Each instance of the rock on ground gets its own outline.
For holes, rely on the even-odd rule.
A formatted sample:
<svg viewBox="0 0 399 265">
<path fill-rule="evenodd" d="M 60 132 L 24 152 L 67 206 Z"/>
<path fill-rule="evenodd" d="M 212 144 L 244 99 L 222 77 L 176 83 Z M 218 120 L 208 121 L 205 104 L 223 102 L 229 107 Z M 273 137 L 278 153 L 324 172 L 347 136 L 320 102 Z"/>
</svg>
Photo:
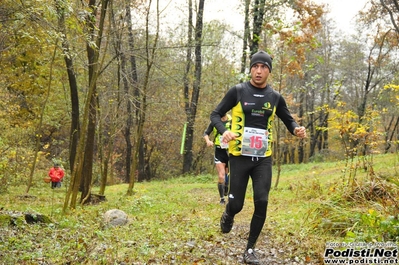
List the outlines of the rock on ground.
<svg viewBox="0 0 399 265">
<path fill-rule="evenodd" d="M 108 210 L 104 215 L 104 222 L 106 226 L 122 226 L 128 223 L 128 216 L 124 211 L 117 209 L 111 209 L 113 210 Z"/>
</svg>

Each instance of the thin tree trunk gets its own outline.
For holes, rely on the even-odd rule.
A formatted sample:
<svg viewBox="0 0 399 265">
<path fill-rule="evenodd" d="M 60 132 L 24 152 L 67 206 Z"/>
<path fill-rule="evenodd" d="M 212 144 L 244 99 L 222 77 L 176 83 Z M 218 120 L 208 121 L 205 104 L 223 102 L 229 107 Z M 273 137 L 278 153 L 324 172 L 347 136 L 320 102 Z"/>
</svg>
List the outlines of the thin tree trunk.
<svg viewBox="0 0 399 265">
<path fill-rule="evenodd" d="M 245 72 L 246 67 L 247 61 L 246 63 L 247 55 L 248 42 L 250 35 L 249 15 L 250 5 L 250 0 L 245 0 L 245 5 L 244 24 L 244 28 L 243 43 L 242 52 L 241 65 L 241 69 L 240 71 L 243 75 Z"/>
<path fill-rule="evenodd" d="M 193 15 L 193 11 L 192 0 L 189 0 L 189 4 L 188 9 L 189 13 L 188 20 L 188 38 L 186 54 L 186 66 L 183 78 L 183 92 L 185 101 L 185 105 L 186 115 L 187 115 L 189 107 L 190 107 L 189 100 L 189 85 L 190 87 L 189 79 L 189 75 L 191 70 L 192 60 L 192 45 L 193 39 L 192 41 Z M 183 163 L 183 172 L 189 171 L 191 167 L 191 163 L 190 161 L 186 161 L 185 159 L 189 160 L 189 157 L 186 158 L 186 152 L 187 148 L 186 143 L 187 136 L 184 140 L 184 144 Z M 186 136 L 187 134 L 187 126 L 186 128 Z M 187 166 L 185 165 L 187 162 Z"/>
<path fill-rule="evenodd" d="M 74 68 L 74 64 L 71 55 L 70 48 L 65 25 L 65 2 L 59 0 L 55 0 L 55 5 L 57 10 L 58 18 L 58 28 L 61 34 L 62 42 L 62 47 L 65 61 L 69 84 L 71 101 L 71 119 L 69 157 L 70 172 L 72 172 L 77 150 L 78 141 L 79 137 L 79 129 L 80 125 L 79 120 L 79 105 L 78 86 L 77 82 Z"/>
<path fill-rule="evenodd" d="M 132 157 L 133 147 L 131 140 L 131 129 L 133 126 L 133 122 L 132 101 L 130 97 L 130 89 L 129 85 L 133 87 L 133 91 L 134 99 L 138 104 L 135 112 L 135 116 L 138 117 L 138 112 L 140 107 L 139 92 L 137 70 L 136 59 L 134 55 L 134 51 L 135 45 L 133 31 L 132 19 L 130 7 L 130 2 L 129 0 L 125 8 L 127 25 L 128 25 L 128 46 L 130 53 L 129 59 L 131 71 L 128 74 L 127 70 L 122 70 L 126 79 L 125 81 L 131 81 L 124 83 L 125 93 L 129 100 L 126 102 L 127 116 L 124 134 L 125 139 L 126 143 L 126 150 L 125 167 L 126 169 L 125 182 L 130 183 L 132 161 Z M 124 55 L 124 60 L 126 59 Z"/>
<path fill-rule="evenodd" d="M 44 102 L 43 101 L 40 117 L 36 135 L 35 137 L 36 139 L 35 151 L 32 164 L 31 171 L 29 176 L 29 180 L 27 186 L 26 192 L 28 195 L 31 186 L 32 186 L 34 171 L 35 171 L 38 154 L 40 150 L 40 132 L 42 128 L 44 112 L 45 112 L 45 108 L 47 104 L 49 98 L 51 87 L 52 78 L 53 70 L 53 64 L 55 59 L 57 47 L 57 45 L 55 45 L 50 67 L 50 71 L 48 84 L 47 93 Z"/>
<path fill-rule="evenodd" d="M 155 54 L 157 50 L 157 47 L 159 35 L 160 22 L 159 17 L 160 13 L 159 8 L 159 0 L 157 0 L 156 9 L 157 7 L 156 13 L 157 19 L 156 34 L 155 32 L 154 42 L 152 46 L 150 46 L 149 18 L 150 8 L 152 0 L 150 0 L 148 4 L 148 10 L 146 20 L 146 45 L 147 63 L 147 67 L 142 90 L 139 98 L 141 106 L 137 110 L 139 114 L 137 118 L 137 124 L 135 136 L 134 147 L 134 153 L 130 178 L 129 186 L 127 191 L 127 195 L 132 195 L 136 177 L 136 173 L 138 168 L 138 162 L 140 151 L 141 144 L 143 140 L 143 135 L 144 127 L 146 119 L 147 99 L 147 92 L 149 85 L 151 71 L 155 58 Z"/>
<path fill-rule="evenodd" d="M 96 49 L 89 43 L 87 43 L 87 49 L 89 77 L 89 86 L 84 115 L 82 122 L 81 135 L 79 139 L 77 151 L 77 156 L 75 157 L 74 168 L 71 175 L 71 184 L 66 196 L 64 204 L 63 211 L 66 212 L 67 206 L 70 199 L 70 208 L 76 208 L 76 204 L 79 186 L 82 190 L 80 203 L 83 204 L 90 199 L 90 193 L 91 185 L 93 156 L 94 150 L 90 150 L 88 146 L 94 147 L 94 140 L 96 117 L 96 107 L 97 103 L 96 84 L 100 68 L 99 55 L 103 33 L 106 13 L 109 0 L 102 0 L 101 5 L 99 23 L 100 24 L 96 25 L 97 9 L 95 0 L 89 0 L 89 6 L 92 12 L 88 15 L 87 20 L 89 39 L 96 43 Z M 83 188 L 81 184 L 87 185 Z"/>
<path fill-rule="evenodd" d="M 205 0 L 199 0 L 199 6 L 197 16 L 195 31 L 195 77 L 191 99 L 190 101 L 186 97 L 186 102 L 190 103 L 186 105 L 187 127 L 187 131 L 185 141 L 185 151 L 183 155 L 183 174 L 190 172 L 192 171 L 193 155 L 192 150 L 194 134 L 194 127 L 199 96 L 201 82 L 202 64 L 201 52 L 202 42 L 202 36 L 203 20 L 204 4 Z"/>
<path fill-rule="evenodd" d="M 396 131 L 399 126 L 399 117 L 396 117 L 392 116 L 391 120 L 388 126 L 385 131 L 386 131 L 385 140 L 385 148 L 384 152 L 385 154 L 388 153 L 389 149 L 391 148 L 391 144 Z M 395 126 L 394 124 L 392 130 L 391 128 L 393 123 L 396 118 Z"/>
<path fill-rule="evenodd" d="M 301 90 L 299 98 L 300 96 L 300 98 L 298 118 L 300 119 L 299 123 L 301 124 L 303 119 L 305 110 L 304 111 L 304 106 L 306 106 L 305 98 L 306 92 Z M 301 138 L 299 143 L 298 150 L 298 162 L 300 163 L 304 162 L 304 142 Z M 306 81 L 306 78 L 305 79 Z"/>
</svg>

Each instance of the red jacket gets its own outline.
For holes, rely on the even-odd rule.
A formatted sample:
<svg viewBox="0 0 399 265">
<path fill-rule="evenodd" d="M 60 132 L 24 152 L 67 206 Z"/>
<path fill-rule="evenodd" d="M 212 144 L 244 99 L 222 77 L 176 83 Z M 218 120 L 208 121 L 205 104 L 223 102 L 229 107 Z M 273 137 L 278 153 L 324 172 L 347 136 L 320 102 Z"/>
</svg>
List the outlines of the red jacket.
<svg viewBox="0 0 399 265">
<path fill-rule="evenodd" d="M 52 167 L 49 172 L 48 174 L 51 179 L 52 182 L 59 182 L 63 179 L 64 175 L 64 172 L 62 168 L 58 167 L 59 168 Z"/>
</svg>

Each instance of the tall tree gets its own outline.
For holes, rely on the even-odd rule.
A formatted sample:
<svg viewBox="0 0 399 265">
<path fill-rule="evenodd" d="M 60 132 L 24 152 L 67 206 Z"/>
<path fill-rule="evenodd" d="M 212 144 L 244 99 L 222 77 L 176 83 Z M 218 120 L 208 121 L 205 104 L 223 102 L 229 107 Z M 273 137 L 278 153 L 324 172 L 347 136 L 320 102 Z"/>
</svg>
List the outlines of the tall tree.
<svg viewBox="0 0 399 265">
<path fill-rule="evenodd" d="M 196 19 L 195 34 L 194 40 L 195 48 L 195 70 L 195 77 L 193 85 L 192 94 L 190 99 L 189 94 L 188 87 L 185 87 L 184 95 L 185 99 L 185 108 L 187 129 L 186 130 L 186 136 L 184 140 L 183 168 L 183 174 L 191 171 L 192 167 L 193 160 L 193 156 L 192 149 L 193 151 L 194 128 L 200 89 L 201 87 L 202 59 L 201 55 L 202 43 L 203 18 L 204 8 L 204 4 L 205 0 L 200 0 L 199 2 L 198 11 Z M 188 61 L 187 66 L 189 67 Z M 191 25 L 189 23 L 189 28 Z"/>
<path fill-rule="evenodd" d="M 74 66 L 73 56 L 71 54 L 70 46 L 69 42 L 65 23 L 66 15 L 66 10 L 68 10 L 68 1 L 55 0 L 55 5 L 57 13 L 58 21 L 58 31 L 60 32 L 61 44 L 68 77 L 70 93 L 71 105 L 71 118 L 70 139 L 69 162 L 70 166 L 70 170 L 72 173 L 76 155 L 79 133 L 79 103 L 78 86 L 75 73 Z"/>
<path fill-rule="evenodd" d="M 103 35 L 105 27 L 105 20 L 107 13 L 107 7 L 110 0 L 102 0 L 98 3 L 94 0 L 89 0 L 89 6 L 91 13 L 87 20 L 89 41 L 86 45 L 87 56 L 88 60 L 89 87 L 93 89 L 92 94 L 86 99 L 90 101 L 89 108 L 88 123 L 84 152 L 84 158 L 82 174 L 82 179 L 80 187 L 82 193 L 81 196 L 81 203 L 85 203 L 90 201 L 90 193 L 92 181 L 94 156 L 95 136 L 96 129 L 98 101 L 97 84 L 98 77 L 101 70 L 100 54 L 100 50 L 102 46 Z M 96 18 L 99 7 L 100 7 L 100 16 L 98 22 Z"/>
<path fill-rule="evenodd" d="M 340 84 L 343 82 L 336 82 L 334 75 L 337 67 L 334 67 L 333 55 L 336 48 L 337 50 L 337 44 L 333 35 L 331 21 L 327 20 L 323 18 L 323 27 L 316 37 L 321 45 L 310 55 L 308 61 L 313 62 L 314 68 L 309 71 L 312 76 L 312 81 L 310 85 L 312 88 L 314 97 L 312 101 L 315 103 L 311 109 L 315 110 L 309 113 L 309 137 L 309 157 L 314 157 L 317 151 L 321 152 L 324 150 L 328 151 L 328 122 L 330 114 L 328 109 L 332 108 L 336 98 L 339 93 L 334 93 L 334 88 L 339 89 L 335 84 Z"/>
<path fill-rule="evenodd" d="M 138 117 L 139 111 L 139 107 L 136 108 L 134 114 L 132 111 L 132 100 L 130 96 L 130 87 L 133 86 L 133 100 L 139 98 L 139 85 L 137 71 L 136 58 L 134 54 L 135 43 L 134 40 L 133 27 L 132 23 L 133 23 L 131 14 L 130 1 L 128 1 L 126 5 L 126 19 L 128 27 L 128 44 L 130 68 L 130 72 L 126 71 L 128 69 L 122 69 L 124 83 L 123 84 L 125 93 L 128 97 L 126 104 L 127 115 L 125 128 L 124 132 L 124 136 L 126 143 L 126 156 L 125 160 L 126 166 L 126 180 L 129 184 L 131 180 L 132 151 L 131 135 L 131 131 L 133 124 L 133 117 Z M 123 53 L 122 58 L 123 65 L 125 66 L 127 58 Z"/>
<path fill-rule="evenodd" d="M 245 71 L 247 64 L 247 54 L 248 42 L 250 35 L 250 25 L 249 20 L 250 14 L 249 16 L 250 6 L 250 0 L 245 0 L 244 3 L 244 25 L 243 44 L 242 48 L 241 67 L 240 71 L 243 75 L 245 72 Z"/>
<path fill-rule="evenodd" d="M 107 13 L 107 7 L 110 0 L 102 0 L 98 3 L 94 0 L 90 0 L 88 5 L 90 12 L 87 13 L 86 21 L 88 40 L 86 44 L 86 48 L 88 61 L 88 73 L 89 87 L 85 105 L 80 138 L 78 143 L 77 156 L 75 157 L 74 170 L 72 171 L 71 184 L 64 202 L 64 213 L 69 202 L 71 208 L 76 208 L 77 196 L 80 189 L 81 193 L 80 203 L 84 204 L 90 201 L 94 152 L 94 144 L 96 124 L 98 95 L 97 94 L 97 80 L 101 69 L 100 54 L 100 50 L 102 46 L 103 35 L 105 26 L 105 20 Z M 100 11 L 99 17 L 97 12 Z"/>
<path fill-rule="evenodd" d="M 256 0 L 254 1 L 253 12 L 253 24 L 252 35 L 250 43 L 250 54 L 252 55 L 258 51 L 263 27 L 265 11 L 265 4 L 266 0 Z"/>
<path fill-rule="evenodd" d="M 132 167 L 130 175 L 130 179 L 129 186 L 127 191 L 127 195 L 132 195 L 135 182 L 136 178 L 136 173 L 138 169 L 139 163 L 139 157 L 142 151 L 142 146 L 144 143 L 144 128 L 146 121 L 146 112 L 148 105 L 147 103 L 148 91 L 150 84 L 152 70 L 155 61 L 155 57 L 157 50 L 160 26 L 160 22 L 159 18 L 160 14 L 159 5 L 159 0 L 156 0 L 156 28 L 154 37 L 150 32 L 150 15 L 152 0 L 149 0 L 146 16 L 145 44 L 146 60 L 146 69 L 142 89 L 138 90 L 139 94 L 138 98 L 136 100 L 140 105 L 135 107 L 137 107 L 138 114 L 136 118 L 136 128 L 134 136 L 134 149 Z"/>
</svg>

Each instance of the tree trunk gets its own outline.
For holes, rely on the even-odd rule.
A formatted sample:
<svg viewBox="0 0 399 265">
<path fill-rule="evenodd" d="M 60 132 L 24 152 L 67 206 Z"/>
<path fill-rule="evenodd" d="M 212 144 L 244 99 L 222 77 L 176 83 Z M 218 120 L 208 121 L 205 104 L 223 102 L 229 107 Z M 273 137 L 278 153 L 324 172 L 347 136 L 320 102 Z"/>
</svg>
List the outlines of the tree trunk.
<svg viewBox="0 0 399 265">
<path fill-rule="evenodd" d="M 133 121 L 132 102 L 129 97 L 130 93 L 129 80 L 130 82 L 130 86 L 133 86 L 133 94 L 138 106 L 135 111 L 135 116 L 138 117 L 139 105 L 140 107 L 139 94 L 138 81 L 136 59 L 134 55 L 134 51 L 135 45 L 133 31 L 132 19 L 130 7 L 130 2 L 129 0 L 125 8 L 127 25 L 128 25 L 128 45 L 130 57 L 129 56 L 130 68 L 131 68 L 129 74 L 126 69 L 122 71 L 126 77 L 124 84 L 125 95 L 130 99 L 126 103 L 127 115 L 126 124 L 124 134 L 125 139 L 126 143 L 126 152 L 125 165 L 126 170 L 125 181 L 129 184 L 131 180 L 130 178 L 131 174 L 132 158 L 133 146 L 131 140 L 131 129 L 133 126 Z"/>
<path fill-rule="evenodd" d="M 188 9 L 189 13 L 188 20 L 188 39 L 186 55 L 186 66 L 183 78 L 183 91 L 185 102 L 185 107 L 186 115 L 188 115 L 188 111 L 190 106 L 189 101 L 189 88 L 190 84 L 189 79 L 189 75 L 191 70 L 192 60 L 192 48 L 191 50 L 193 40 L 192 39 L 193 18 L 192 1 L 193 0 L 189 0 L 189 5 Z M 182 140 L 184 141 L 183 160 L 183 173 L 190 171 L 191 167 L 192 159 L 191 155 L 191 162 L 190 157 L 186 155 L 186 150 L 191 150 L 187 148 L 187 136 Z M 186 130 L 186 136 L 188 130 L 187 125 Z"/>
<path fill-rule="evenodd" d="M 146 44 L 147 66 L 142 90 L 140 92 L 138 89 L 139 95 L 136 101 L 140 104 L 136 110 L 138 114 L 136 118 L 137 123 L 136 126 L 136 131 L 134 137 L 134 149 L 133 160 L 131 169 L 129 186 L 127 191 L 127 195 L 132 195 L 133 193 L 134 184 L 136 179 L 136 172 L 138 171 L 139 163 L 139 156 L 141 152 L 140 148 L 144 138 L 143 137 L 144 127 L 146 120 L 147 98 L 147 91 L 149 86 L 150 76 L 156 53 L 159 35 L 160 20 L 159 15 L 160 15 L 159 6 L 159 0 L 157 0 L 156 7 L 156 30 L 153 44 L 154 45 L 150 46 L 150 37 L 149 26 L 150 16 L 149 18 L 152 0 L 150 0 L 148 4 L 147 14 L 146 19 Z"/>
<path fill-rule="evenodd" d="M 70 207 L 75 209 L 78 191 L 79 186 L 82 191 L 80 203 L 83 204 L 90 201 L 90 194 L 92 175 L 94 152 L 94 142 L 96 118 L 96 109 L 97 103 L 96 84 L 100 68 L 99 55 L 99 50 L 101 45 L 108 2 L 108 0 L 102 0 L 99 19 L 99 23 L 96 24 L 97 13 L 96 0 L 90 0 L 88 5 L 91 10 L 86 19 L 87 23 L 87 30 L 90 40 L 86 45 L 88 60 L 89 84 L 87 99 L 85 106 L 85 110 L 83 119 L 82 134 L 78 144 L 77 153 L 77 157 L 75 157 L 74 168 L 71 175 L 71 184 L 66 196 L 63 211 L 65 212 L 70 198 Z M 95 47 L 91 45 L 92 41 L 96 43 Z"/>
<path fill-rule="evenodd" d="M 89 109 L 87 133 L 85 136 L 85 141 L 84 156 L 83 169 L 81 173 L 82 176 L 80 185 L 81 195 L 80 203 L 83 204 L 89 202 L 92 179 L 92 175 L 94 155 L 95 132 L 97 120 L 97 81 L 99 70 L 99 49 L 101 46 L 101 39 L 104 26 L 105 14 L 108 0 L 103 0 L 102 3 L 106 5 L 101 7 L 101 14 L 99 22 L 99 26 L 95 25 L 97 12 L 95 5 L 95 0 L 90 0 L 89 5 L 92 9 L 91 19 L 88 23 L 89 27 L 89 38 L 97 44 L 95 47 L 88 42 L 86 46 L 88 59 L 89 85 L 92 89 L 91 97 L 87 98 L 90 102 L 88 106 Z M 96 31 L 97 26 L 99 31 Z"/>
<path fill-rule="evenodd" d="M 299 97 L 299 109 L 298 116 L 300 125 L 301 124 L 304 117 L 304 113 L 305 111 L 304 109 L 304 105 L 306 108 L 305 96 L 306 98 L 306 91 L 301 91 Z M 301 139 L 298 146 L 298 162 L 300 163 L 304 162 L 304 141 Z M 305 81 L 306 79 L 306 74 L 305 76 Z"/>
<path fill-rule="evenodd" d="M 187 117 L 187 121 L 186 134 L 184 147 L 183 162 L 183 172 L 181 173 L 185 174 L 191 172 L 193 160 L 192 145 L 193 147 L 193 135 L 194 131 L 193 126 L 194 122 L 192 118 L 191 117 Z"/>
<path fill-rule="evenodd" d="M 71 118 L 70 139 L 69 162 L 70 168 L 70 172 L 72 172 L 76 154 L 79 136 L 79 104 L 78 87 L 74 67 L 74 65 L 70 51 L 70 48 L 65 25 L 65 11 L 64 2 L 59 0 L 55 0 L 55 5 L 57 10 L 58 18 L 58 29 L 61 34 L 62 42 L 62 48 L 64 56 L 68 78 L 70 91 L 71 103 Z"/>
<path fill-rule="evenodd" d="M 128 184 L 130 181 L 130 170 L 132 159 L 132 150 L 131 133 L 131 129 L 133 125 L 132 109 L 129 90 L 128 76 L 128 72 L 126 68 L 126 58 L 124 54 L 122 54 L 121 57 L 121 68 L 124 91 L 124 94 L 127 99 L 126 102 L 126 110 L 127 114 L 125 127 L 123 133 L 126 144 L 126 148 L 125 167 L 126 169 L 125 180 Z"/>
<path fill-rule="evenodd" d="M 140 143 L 140 148 L 138 160 L 139 160 L 137 174 L 138 172 L 138 176 L 137 177 L 139 182 L 146 180 L 150 180 L 151 178 L 149 161 L 147 155 L 148 153 L 146 141 L 144 137 L 143 137 L 141 142 Z"/>
<path fill-rule="evenodd" d="M 193 155 L 192 150 L 194 134 L 194 125 L 195 121 L 200 89 L 202 68 L 201 66 L 202 62 L 201 54 L 202 38 L 203 19 L 204 5 L 205 0 L 200 0 L 199 5 L 196 22 L 195 33 L 195 78 L 193 86 L 193 90 L 191 96 L 191 101 L 186 97 L 186 104 L 187 128 L 187 132 L 185 140 L 185 151 L 183 155 L 183 174 L 191 172 L 193 160 Z"/>
<path fill-rule="evenodd" d="M 248 40 L 250 35 L 249 15 L 250 0 L 245 0 L 245 5 L 244 24 L 244 29 L 243 42 L 242 53 L 241 64 L 241 68 L 240 72 L 243 74 L 245 73 L 246 67 L 247 61 L 246 63 L 247 57 Z"/>
<path fill-rule="evenodd" d="M 110 160 L 112 153 L 113 146 L 113 142 L 112 138 L 111 138 L 108 144 L 108 148 L 103 152 L 106 152 L 102 162 L 102 168 L 101 177 L 99 194 L 102 195 L 104 195 L 107 182 L 108 178 L 108 172 Z"/>
<path fill-rule="evenodd" d="M 252 55 L 258 51 L 259 47 L 260 35 L 261 37 L 264 16 L 265 10 L 265 0 L 255 0 L 253 11 L 253 29 L 250 50 L 250 54 Z"/>
<path fill-rule="evenodd" d="M 391 144 L 394 137 L 395 133 L 399 127 L 399 117 L 392 116 L 388 126 L 385 130 L 386 131 L 385 138 L 385 147 L 384 152 L 385 154 L 388 153 L 389 149 L 390 149 L 392 144 Z M 395 118 L 396 120 L 396 121 L 394 125 L 393 125 Z"/>
<path fill-rule="evenodd" d="M 84 162 L 80 189 L 81 193 L 81 197 L 80 202 L 84 204 L 85 202 L 89 202 L 92 179 L 92 174 L 94 154 L 95 135 L 97 118 L 97 103 L 96 88 L 96 84 L 93 83 L 94 88 L 93 89 L 93 93 L 90 102 L 89 108 L 88 127 L 86 137 L 84 155 Z M 89 71 L 89 75 L 91 76 L 90 80 L 94 80 L 94 72 Z"/>
</svg>

